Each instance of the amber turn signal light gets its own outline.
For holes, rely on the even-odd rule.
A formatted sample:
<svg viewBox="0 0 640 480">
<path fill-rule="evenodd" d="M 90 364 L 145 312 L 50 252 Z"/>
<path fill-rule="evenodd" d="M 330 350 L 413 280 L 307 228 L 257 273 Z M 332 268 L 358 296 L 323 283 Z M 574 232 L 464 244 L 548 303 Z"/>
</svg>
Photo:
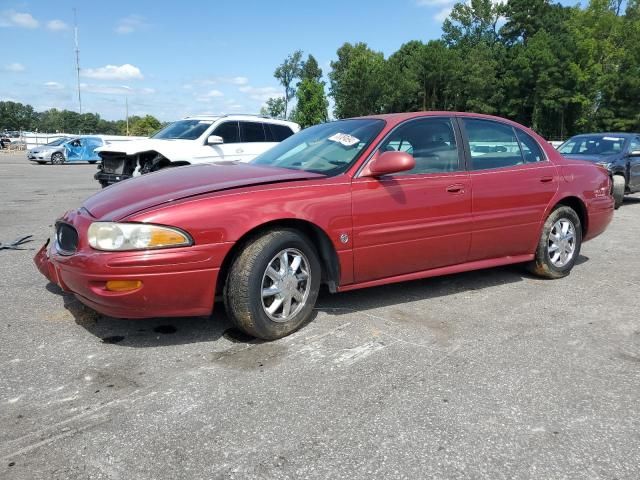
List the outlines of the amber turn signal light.
<svg viewBox="0 0 640 480">
<path fill-rule="evenodd" d="M 110 291 L 118 292 L 122 292 L 126 291 L 135 290 L 142 286 L 142 281 L 138 280 L 112 280 L 106 282 L 106 289 Z"/>
</svg>

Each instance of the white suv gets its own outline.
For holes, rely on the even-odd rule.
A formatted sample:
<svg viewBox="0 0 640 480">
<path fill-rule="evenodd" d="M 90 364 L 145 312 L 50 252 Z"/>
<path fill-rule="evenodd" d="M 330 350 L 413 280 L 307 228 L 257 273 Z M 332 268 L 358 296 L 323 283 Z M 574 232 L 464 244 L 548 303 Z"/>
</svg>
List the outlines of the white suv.
<svg viewBox="0 0 640 480">
<path fill-rule="evenodd" d="M 131 177 L 165 168 L 192 164 L 225 161 L 236 161 L 247 162 L 269 149 L 279 142 L 299 131 L 299 125 L 292 122 L 251 115 L 235 115 L 213 116 L 204 115 L 189 117 L 170 124 L 148 139 L 122 142 L 105 146 L 96 150 L 102 159 L 99 170 L 94 177 L 103 187 Z"/>
</svg>

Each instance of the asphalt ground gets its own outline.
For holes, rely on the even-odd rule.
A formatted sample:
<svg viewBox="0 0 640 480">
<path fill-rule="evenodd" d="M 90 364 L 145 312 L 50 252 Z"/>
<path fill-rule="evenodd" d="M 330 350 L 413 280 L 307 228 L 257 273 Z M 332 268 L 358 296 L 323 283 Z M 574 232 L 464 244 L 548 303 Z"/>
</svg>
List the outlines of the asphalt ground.
<svg viewBox="0 0 640 480">
<path fill-rule="evenodd" d="M 320 297 L 314 322 L 292 336 L 268 344 L 249 339 L 230 328 L 222 306 L 209 318 L 156 319 L 131 321 L 101 317 L 44 280 L 32 263 L 32 257 L 51 232 L 56 217 L 99 189 L 90 165 L 39 166 L 29 164 L 23 155 L 0 155 L 0 242 L 32 233 L 32 251 L 0 251 L 0 479 L 149 479 L 286 478 L 343 479 L 399 478 L 504 479 L 640 479 L 640 197 L 628 197 L 605 234 L 583 245 L 582 256 L 569 278 L 553 281 L 536 279 L 517 265 Z"/>
</svg>

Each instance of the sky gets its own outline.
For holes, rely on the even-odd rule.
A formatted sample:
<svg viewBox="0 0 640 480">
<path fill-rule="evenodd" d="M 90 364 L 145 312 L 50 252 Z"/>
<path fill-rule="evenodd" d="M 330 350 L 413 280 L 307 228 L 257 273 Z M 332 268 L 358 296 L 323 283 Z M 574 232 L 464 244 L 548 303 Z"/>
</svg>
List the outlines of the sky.
<svg viewBox="0 0 640 480">
<path fill-rule="evenodd" d="M 4 53 L 0 57 L 0 99 L 30 104 L 38 111 L 52 108 L 78 110 L 74 44 L 74 6 L 77 10 L 80 55 L 82 112 L 96 112 L 108 120 L 124 118 L 126 97 L 130 115 L 152 114 L 165 122 L 193 114 L 210 113 L 257 113 L 268 98 L 282 95 L 282 90 L 272 73 L 287 55 L 297 49 L 315 56 L 326 75 L 339 47 L 345 42 L 366 42 L 371 48 L 388 56 L 409 40 L 428 40 L 440 37 L 442 23 L 454 2 L 450 0 L 341 0 L 306 1 L 276 0 L 264 1 L 222 0 L 171 2 L 140 0 L 95 2 L 58 0 L 18 1 L 0 0 L 0 44 Z"/>
</svg>

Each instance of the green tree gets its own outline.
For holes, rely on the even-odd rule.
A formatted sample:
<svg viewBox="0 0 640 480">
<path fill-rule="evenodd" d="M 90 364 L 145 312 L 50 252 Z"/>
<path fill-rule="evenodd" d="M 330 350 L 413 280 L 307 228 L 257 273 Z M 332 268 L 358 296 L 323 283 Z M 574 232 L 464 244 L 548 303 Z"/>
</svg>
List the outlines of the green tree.
<svg viewBox="0 0 640 480">
<path fill-rule="evenodd" d="M 162 127 L 161 122 L 154 117 L 150 115 L 145 115 L 144 117 L 140 117 L 134 116 L 129 118 L 130 128 L 130 134 L 134 136 L 150 136 Z"/>
<path fill-rule="evenodd" d="M 342 118 L 379 113 L 383 111 L 385 87 L 384 75 L 385 69 L 385 60 L 382 53 L 373 51 L 364 43 L 351 44 L 346 42 L 337 51 L 338 60 L 330 62 L 332 70 L 329 75 L 330 81 L 330 93 L 335 101 L 334 115 L 338 118 Z"/>
<path fill-rule="evenodd" d="M 294 97 L 296 91 L 293 85 L 295 80 L 300 77 L 302 64 L 302 50 L 296 50 L 285 59 L 281 65 L 277 67 L 274 73 L 274 77 L 279 80 L 284 89 L 284 117 L 287 117 L 289 101 Z"/>
<path fill-rule="evenodd" d="M 284 119 L 286 116 L 286 112 L 285 99 L 282 97 L 276 97 L 272 98 L 269 98 L 264 106 L 261 108 L 260 113 L 263 115 L 268 116 L 274 118 L 279 118 Z"/>
<path fill-rule="evenodd" d="M 36 113 L 31 105 L 25 105 L 19 102 L 5 101 L 0 101 L 0 128 L 11 130 L 32 130 L 36 128 L 38 118 Z"/>
<path fill-rule="evenodd" d="M 322 79 L 322 71 L 319 67 L 317 62 L 313 56 L 309 55 L 307 61 L 304 62 L 301 72 L 301 82 L 298 83 L 296 95 L 297 99 L 297 104 L 292 118 L 304 128 L 320 123 L 326 122 L 328 118 L 327 110 L 328 108 L 328 102 L 325 93 L 325 83 Z"/>
</svg>

